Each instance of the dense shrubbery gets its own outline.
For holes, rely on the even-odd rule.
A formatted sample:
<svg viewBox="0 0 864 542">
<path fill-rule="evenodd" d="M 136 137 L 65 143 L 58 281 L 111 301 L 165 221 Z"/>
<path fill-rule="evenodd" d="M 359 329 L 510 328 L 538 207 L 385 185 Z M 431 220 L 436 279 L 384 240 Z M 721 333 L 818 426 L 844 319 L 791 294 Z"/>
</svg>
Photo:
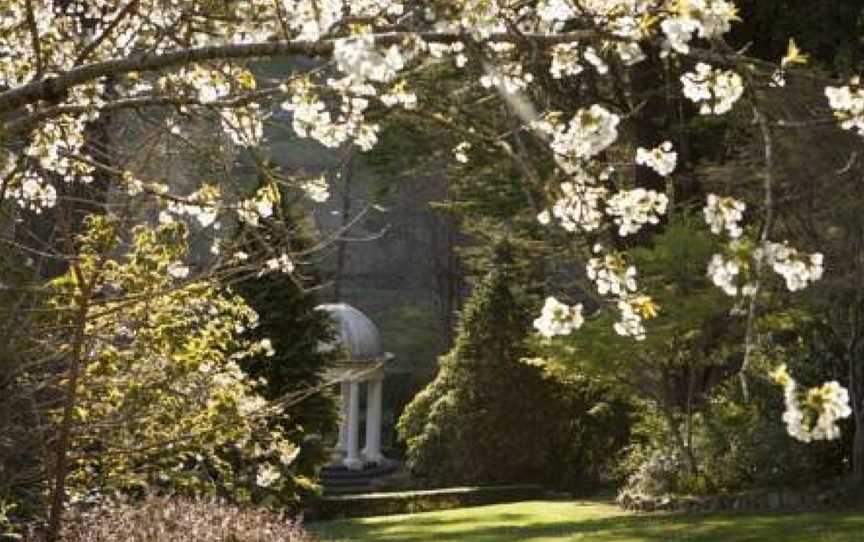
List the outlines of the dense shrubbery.
<svg viewBox="0 0 864 542">
<path fill-rule="evenodd" d="M 605 390 L 584 379 L 558 380 L 548 376 L 539 367 L 522 362 L 531 355 L 527 342 L 527 312 L 514 296 L 508 284 L 510 278 L 506 270 L 500 269 L 491 272 L 475 289 L 464 308 L 455 347 L 441 361 L 440 370 L 435 380 L 414 398 L 399 421 L 399 433 L 407 443 L 407 462 L 413 473 L 433 484 L 539 482 L 557 486 L 576 487 L 600 478 L 628 435 L 629 422 L 624 404 L 605 396 Z"/>
<path fill-rule="evenodd" d="M 753 381 L 754 397 L 749 401 L 743 401 L 737 380 L 728 382 L 713 392 L 703 409 L 692 418 L 692 448 L 698 467 L 695 473 L 689 472 L 679 450 L 664 427 L 665 422 L 650 413 L 643 416 L 634 431 L 638 441 L 629 447 L 621 468 L 628 476 L 623 491 L 633 494 L 650 495 L 681 494 L 709 494 L 767 487 L 800 485 L 840 475 L 847 462 L 848 443 L 838 441 L 804 444 L 790 439 L 780 419 L 783 409 L 782 401 L 772 383 Z"/>
<path fill-rule="evenodd" d="M 299 523 L 281 514 L 260 509 L 250 509 L 238 507 L 214 500 L 197 500 L 162 497 L 150 497 L 141 501 L 122 502 L 71 513 L 61 540 L 65 542 L 303 542 L 310 542 L 316 539 L 304 531 Z M 41 540 L 37 533 L 26 537 L 33 542 Z"/>
</svg>

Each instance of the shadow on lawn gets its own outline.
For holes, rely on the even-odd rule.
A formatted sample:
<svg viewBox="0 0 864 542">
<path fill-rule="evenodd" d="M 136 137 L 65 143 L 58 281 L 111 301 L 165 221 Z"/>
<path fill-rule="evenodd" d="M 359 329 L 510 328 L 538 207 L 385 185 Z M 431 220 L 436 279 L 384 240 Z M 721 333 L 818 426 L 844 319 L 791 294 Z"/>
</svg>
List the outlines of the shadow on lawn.
<svg viewBox="0 0 864 542">
<path fill-rule="evenodd" d="M 404 515 L 398 522 L 380 521 L 364 523 L 345 521 L 318 525 L 318 531 L 325 542 L 341 541 L 430 542 L 514 542 L 538 539 L 544 542 L 571 541 L 618 542 L 864 542 L 864 514 L 851 512 L 847 514 L 786 514 L 764 515 L 755 514 L 695 515 L 649 515 L 538 522 L 531 514 L 505 513 L 473 519 L 469 516 L 453 518 L 438 518 L 433 515 L 408 517 Z"/>
</svg>

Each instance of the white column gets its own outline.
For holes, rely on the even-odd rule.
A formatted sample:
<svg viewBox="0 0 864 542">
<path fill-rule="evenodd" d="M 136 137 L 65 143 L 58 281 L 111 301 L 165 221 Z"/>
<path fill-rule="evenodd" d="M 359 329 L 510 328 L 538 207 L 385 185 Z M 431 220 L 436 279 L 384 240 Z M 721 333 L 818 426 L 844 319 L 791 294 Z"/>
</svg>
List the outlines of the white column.
<svg viewBox="0 0 864 542">
<path fill-rule="evenodd" d="M 352 379 L 349 383 L 349 389 L 347 439 L 347 453 L 343 463 L 346 468 L 353 470 L 360 470 L 363 466 L 363 462 L 359 454 L 359 425 L 360 421 L 359 417 L 359 382 Z"/>
<path fill-rule="evenodd" d="M 366 445 L 363 451 L 363 455 L 367 461 L 379 464 L 384 460 L 383 456 L 381 452 L 381 433 L 383 382 L 383 376 L 367 381 L 366 441 Z"/>
<path fill-rule="evenodd" d="M 338 439 L 336 447 L 336 451 L 344 454 L 347 450 L 347 444 L 348 434 L 347 430 L 348 422 L 348 413 L 350 397 L 350 389 L 348 381 L 342 381 L 340 384 L 340 396 L 341 394 L 339 422 Z"/>
</svg>

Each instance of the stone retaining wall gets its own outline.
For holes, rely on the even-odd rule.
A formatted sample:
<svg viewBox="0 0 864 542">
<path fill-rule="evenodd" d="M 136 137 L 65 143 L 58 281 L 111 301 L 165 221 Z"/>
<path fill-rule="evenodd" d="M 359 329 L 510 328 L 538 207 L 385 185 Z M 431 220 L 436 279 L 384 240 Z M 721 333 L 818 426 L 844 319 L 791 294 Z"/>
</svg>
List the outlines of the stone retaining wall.
<svg viewBox="0 0 864 542">
<path fill-rule="evenodd" d="M 643 512 L 668 511 L 690 512 L 736 510 L 786 510 L 809 509 L 849 503 L 856 497 L 856 485 L 846 482 L 819 485 L 801 489 L 776 489 L 757 490 L 732 494 L 696 497 L 692 496 L 654 496 L 636 495 L 623 491 L 616 499 L 617 504 L 627 510 Z"/>
<path fill-rule="evenodd" d="M 467 487 L 398 492 L 387 492 L 327 497 L 322 498 L 313 514 L 314 519 L 329 519 L 401 514 L 501 503 L 541 499 L 544 495 L 543 487 L 535 485 L 510 485 L 512 486 Z"/>
</svg>

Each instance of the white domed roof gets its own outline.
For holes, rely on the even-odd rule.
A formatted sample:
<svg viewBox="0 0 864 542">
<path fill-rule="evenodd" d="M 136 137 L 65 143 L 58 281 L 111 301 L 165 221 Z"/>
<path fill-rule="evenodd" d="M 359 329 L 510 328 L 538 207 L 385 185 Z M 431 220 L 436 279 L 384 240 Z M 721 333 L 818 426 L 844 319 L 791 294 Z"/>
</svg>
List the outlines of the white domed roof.
<svg viewBox="0 0 864 542">
<path fill-rule="evenodd" d="M 317 309 L 328 312 L 336 327 L 337 335 L 336 344 L 323 346 L 329 350 L 336 346 L 342 346 L 350 356 L 351 361 L 372 361 L 380 359 L 383 355 L 378 328 L 365 314 L 354 307 L 344 303 L 318 305 Z"/>
</svg>

